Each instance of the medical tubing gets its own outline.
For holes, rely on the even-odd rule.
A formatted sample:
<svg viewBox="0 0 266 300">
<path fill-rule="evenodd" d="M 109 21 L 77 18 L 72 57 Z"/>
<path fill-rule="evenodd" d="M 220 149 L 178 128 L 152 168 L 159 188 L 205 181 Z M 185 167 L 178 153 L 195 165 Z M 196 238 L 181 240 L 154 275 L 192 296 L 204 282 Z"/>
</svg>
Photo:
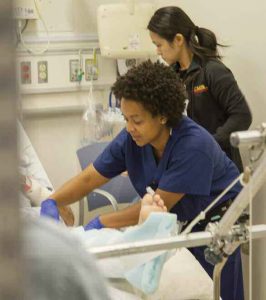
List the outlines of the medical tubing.
<svg viewBox="0 0 266 300">
<path fill-rule="evenodd" d="M 21 42 L 23 46 L 28 52 L 33 54 L 34 55 L 40 55 L 45 53 L 49 49 L 50 45 L 50 38 L 49 31 L 45 22 L 41 14 L 36 0 L 34 0 L 34 4 L 39 17 L 42 22 L 47 35 L 47 43 L 45 48 L 41 50 L 38 51 L 38 50 L 30 48 L 31 47 L 27 46 L 23 38 L 21 27 L 21 20 L 18 20 L 19 37 Z"/>
<path fill-rule="evenodd" d="M 204 219 L 205 219 L 206 213 L 222 198 L 235 184 L 239 181 L 240 181 L 242 185 L 244 183 L 241 179 L 243 175 L 243 173 L 241 173 L 223 192 L 216 197 L 214 201 L 212 201 L 208 207 L 203 211 L 200 212 L 191 222 L 181 234 L 186 234 L 190 233 L 193 227 L 200 221 Z"/>
</svg>

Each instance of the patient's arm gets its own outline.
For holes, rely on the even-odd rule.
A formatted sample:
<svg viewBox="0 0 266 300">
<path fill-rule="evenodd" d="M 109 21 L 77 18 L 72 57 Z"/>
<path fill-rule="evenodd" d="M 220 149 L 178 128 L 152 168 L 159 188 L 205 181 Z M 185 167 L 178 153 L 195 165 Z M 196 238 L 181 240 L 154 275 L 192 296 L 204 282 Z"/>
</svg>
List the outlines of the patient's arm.
<svg viewBox="0 0 266 300">
<path fill-rule="evenodd" d="M 42 201 L 48 198 L 51 193 L 52 192 L 45 187 L 44 187 L 36 180 L 27 176 L 20 174 L 20 187 L 25 196 L 30 200 L 31 206 L 35 206 L 36 207 L 41 206 Z M 69 206 L 59 207 L 59 213 L 62 218 L 64 222 L 67 226 L 73 226 L 74 224 L 74 215 L 71 208 Z"/>
</svg>

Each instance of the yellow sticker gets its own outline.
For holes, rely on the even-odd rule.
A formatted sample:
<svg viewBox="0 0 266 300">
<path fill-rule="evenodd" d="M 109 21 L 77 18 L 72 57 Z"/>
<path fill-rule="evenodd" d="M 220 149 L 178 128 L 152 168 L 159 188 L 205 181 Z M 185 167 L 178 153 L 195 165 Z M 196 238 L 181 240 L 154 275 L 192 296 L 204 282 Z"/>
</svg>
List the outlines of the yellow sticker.
<svg viewBox="0 0 266 300">
<path fill-rule="evenodd" d="M 200 85 L 196 86 L 195 86 L 193 90 L 194 92 L 194 94 L 200 94 L 204 92 L 207 92 L 208 91 L 208 87 L 203 84 Z"/>
</svg>

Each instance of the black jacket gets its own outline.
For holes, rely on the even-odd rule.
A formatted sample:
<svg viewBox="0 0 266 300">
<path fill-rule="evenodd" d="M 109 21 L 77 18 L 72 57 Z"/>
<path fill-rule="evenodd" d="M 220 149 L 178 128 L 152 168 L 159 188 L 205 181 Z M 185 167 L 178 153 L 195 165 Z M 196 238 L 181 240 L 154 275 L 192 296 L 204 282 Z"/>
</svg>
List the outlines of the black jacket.
<svg viewBox="0 0 266 300">
<path fill-rule="evenodd" d="M 187 109 L 188 116 L 209 131 L 227 154 L 235 163 L 241 172 L 243 169 L 240 154 L 238 149 L 234 148 L 230 145 L 230 134 L 235 131 L 247 130 L 252 122 L 251 113 L 244 96 L 240 90 L 232 73 L 223 63 L 218 60 L 210 60 L 203 64 L 194 58 L 189 68 L 185 71 L 180 71 L 179 63 L 175 65 L 175 69 L 180 76 L 180 79 L 184 82 L 188 96 L 189 102 Z"/>
</svg>

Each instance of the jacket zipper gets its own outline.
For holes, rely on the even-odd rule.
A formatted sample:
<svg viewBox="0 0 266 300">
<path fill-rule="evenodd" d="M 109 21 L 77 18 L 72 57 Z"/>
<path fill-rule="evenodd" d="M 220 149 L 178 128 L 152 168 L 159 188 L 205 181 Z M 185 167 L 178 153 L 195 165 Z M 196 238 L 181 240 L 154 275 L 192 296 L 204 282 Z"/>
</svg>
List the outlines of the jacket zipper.
<svg viewBox="0 0 266 300">
<path fill-rule="evenodd" d="M 195 120 L 194 119 L 194 97 L 193 93 L 194 87 L 194 78 L 191 83 L 191 100 L 190 98 L 191 104 L 191 119 Z"/>
</svg>

